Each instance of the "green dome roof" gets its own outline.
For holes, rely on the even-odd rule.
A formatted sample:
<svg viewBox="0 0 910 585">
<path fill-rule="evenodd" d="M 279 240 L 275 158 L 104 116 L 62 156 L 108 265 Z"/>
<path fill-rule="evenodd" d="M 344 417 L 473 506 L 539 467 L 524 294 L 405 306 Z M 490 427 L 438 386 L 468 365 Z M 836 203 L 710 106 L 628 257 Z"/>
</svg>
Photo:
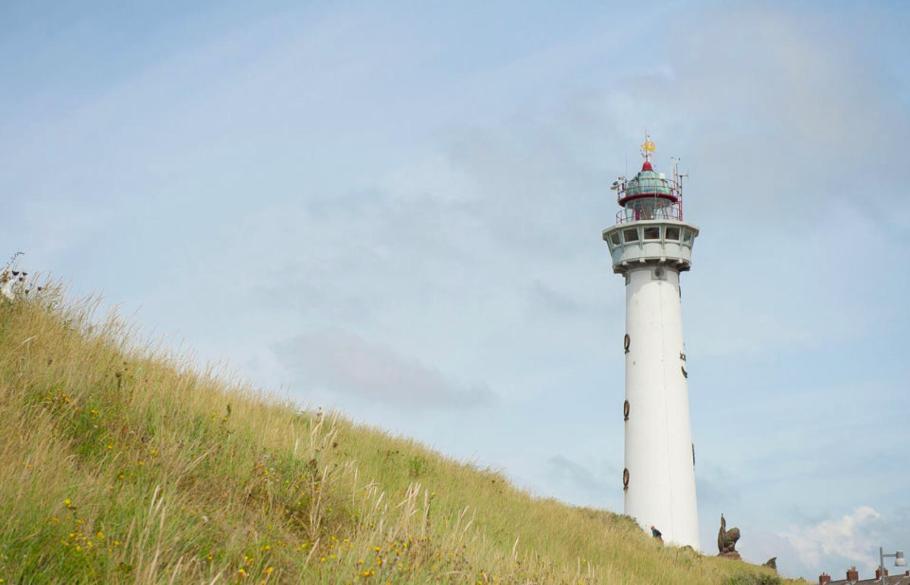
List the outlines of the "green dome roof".
<svg viewBox="0 0 910 585">
<path fill-rule="evenodd" d="M 651 194 L 673 196 L 669 182 L 655 171 L 646 168 L 641 171 L 633 178 L 626 183 L 625 188 L 625 197 L 647 194 Z"/>
</svg>

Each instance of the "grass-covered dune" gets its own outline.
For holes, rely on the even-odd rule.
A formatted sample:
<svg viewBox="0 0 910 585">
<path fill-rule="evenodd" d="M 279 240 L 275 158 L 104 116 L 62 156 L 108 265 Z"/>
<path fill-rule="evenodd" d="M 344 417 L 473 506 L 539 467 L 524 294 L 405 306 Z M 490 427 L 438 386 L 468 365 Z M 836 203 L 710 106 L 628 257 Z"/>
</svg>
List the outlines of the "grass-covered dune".
<svg viewBox="0 0 910 585">
<path fill-rule="evenodd" d="M 700 556 L 692 551 L 662 546 L 642 533 L 629 519 L 606 511 L 573 507 L 551 500 L 536 499 L 510 485 L 502 475 L 450 460 L 413 442 L 354 425 L 333 416 L 305 411 L 197 371 L 176 359 L 132 346 L 122 325 L 115 320 L 93 327 L 89 305 L 64 306 L 47 290 L 42 298 L 0 303 L 0 583 L 471 583 L 674 584 L 778 583 L 768 571 L 743 563 Z"/>
</svg>

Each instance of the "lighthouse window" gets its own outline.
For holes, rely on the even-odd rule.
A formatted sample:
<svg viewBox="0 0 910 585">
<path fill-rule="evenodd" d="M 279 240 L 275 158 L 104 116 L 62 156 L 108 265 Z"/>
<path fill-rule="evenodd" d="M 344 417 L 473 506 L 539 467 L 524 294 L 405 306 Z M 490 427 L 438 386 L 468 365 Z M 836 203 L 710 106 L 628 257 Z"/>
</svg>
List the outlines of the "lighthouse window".
<svg viewBox="0 0 910 585">
<path fill-rule="evenodd" d="M 657 226 L 653 226 L 644 228 L 644 240 L 660 240 L 660 228 Z"/>
<path fill-rule="evenodd" d="M 623 235 L 625 242 L 633 242 L 639 240 L 638 233 L 637 229 L 628 229 L 623 232 Z"/>
<path fill-rule="evenodd" d="M 680 231 L 678 227 L 667 226 L 666 231 L 666 240 L 679 241 L 680 237 Z"/>
<path fill-rule="evenodd" d="M 625 491 L 628 487 L 630 476 L 629 471 L 626 467 L 623 472 L 623 488 Z"/>
<path fill-rule="evenodd" d="M 683 235 L 683 241 L 687 243 L 690 243 L 692 239 L 692 232 L 689 230 L 684 230 Z"/>
<path fill-rule="evenodd" d="M 627 421 L 629 420 L 630 407 L 630 403 L 627 399 L 624 403 L 624 420 Z"/>
<path fill-rule="evenodd" d="M 615 232 L 610 235 L 610 239 L 613 245 L 617 246 L 621 244 L 620 236 L 618 232 Z"/>
</svg>

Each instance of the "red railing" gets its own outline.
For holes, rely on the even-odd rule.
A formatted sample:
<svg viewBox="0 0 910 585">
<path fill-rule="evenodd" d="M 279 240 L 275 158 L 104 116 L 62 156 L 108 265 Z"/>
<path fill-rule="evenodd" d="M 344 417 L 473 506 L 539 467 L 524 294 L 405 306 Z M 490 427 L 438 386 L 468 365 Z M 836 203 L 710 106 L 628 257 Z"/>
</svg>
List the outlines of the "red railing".
<svg viewBox="0 0 910 585">
<path fill-rule="evenodd" d="M 677 200 L 681 202 L 683 197 L 681 180 L 680 182 L 675 179 L 665 179 L 670 191 L 670 195 Z M 622 205 L 621 201 L 626 197 L 626 189 L 625 189 L 627 182 L 624 178 L 620 178 L 620 180 L 614 182 L 612 189 L 617 191 L 617 203 Z M 637 197 L 637 195 L 633 195 L 632 197 Z"/>
<path fill-rule="evenodd" d="M 681 180 L 674 174 L 674 178 L 667 181 L 672 201 L 666 195 L 652 194 L 637 194 L 627 198 L 625 187 L 627 182 L 623 179 L 614 183 L 613 189 L 617 191 L 617 202 L 622 208 L 616 215 L 616 223 L 620 224 L 634 221 L 653 220 L 670 220 L 683 221 L 683 197 Z M 652 200 L 654 205 L 642 206 L 641 202 Z"/>
<path fill-rule="evenodd" d="M 683 212 L 681 202 L 675 204 L 645 209 L 629 208 L 624 208 L 617 212 L 616 217 L 616 223 L 621 224 L 635 221 L 658 220 L 668 220 L 683 221 Z"/>
</svg>

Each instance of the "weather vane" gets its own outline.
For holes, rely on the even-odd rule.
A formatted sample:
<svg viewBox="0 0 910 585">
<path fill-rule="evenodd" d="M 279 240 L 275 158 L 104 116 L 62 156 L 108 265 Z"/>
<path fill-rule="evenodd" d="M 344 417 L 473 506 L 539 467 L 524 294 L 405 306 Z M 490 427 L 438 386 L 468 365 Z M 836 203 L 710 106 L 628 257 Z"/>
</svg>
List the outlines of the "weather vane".
<svg viewBox="0 0 910 585">
<path fill-rule="evenodd" d="M 654 142 L 650 139 L 650 135 L 646 131 L 645 137 L 645 141 L 641 145 L 641 153 L 643 157 L 646 161 L 650 161 L 650 156 L 656 149 Z"/>
</svg>

